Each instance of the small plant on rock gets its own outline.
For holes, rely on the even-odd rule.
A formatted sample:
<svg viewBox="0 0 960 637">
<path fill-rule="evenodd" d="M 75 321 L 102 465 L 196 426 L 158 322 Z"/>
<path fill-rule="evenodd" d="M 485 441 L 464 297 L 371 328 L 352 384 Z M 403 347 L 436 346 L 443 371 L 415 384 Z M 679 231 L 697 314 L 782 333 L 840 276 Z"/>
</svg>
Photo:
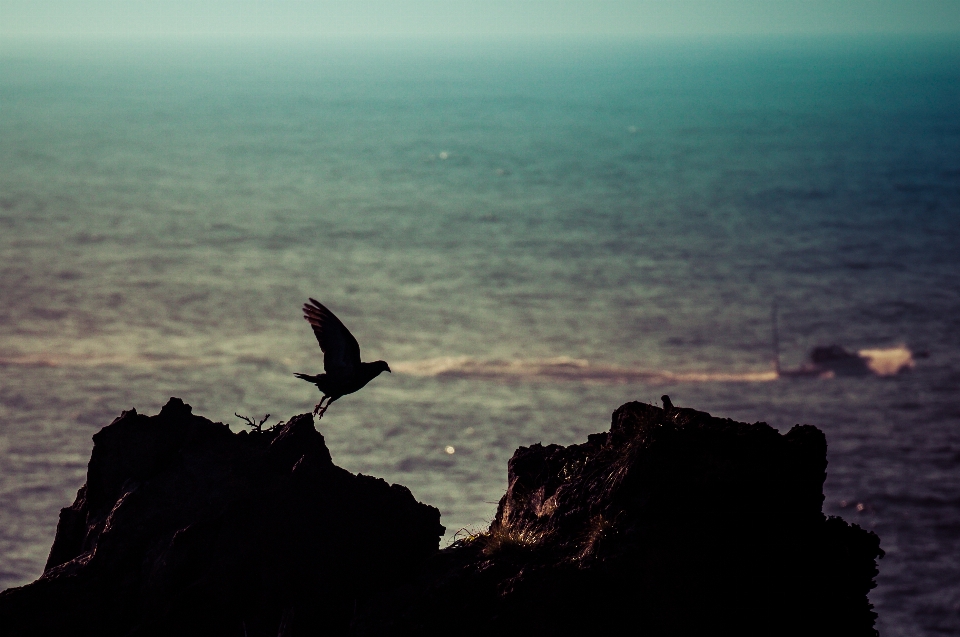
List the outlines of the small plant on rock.
<svg viewBox="0 0 960 637">
<path fill-rule="evenodd" d="M 251 427 L 253 431 L 258 433 L 262 432 L 263 425 L 267 420 L 270 416 L 270 414 L 266 414 L 258 423 L 255 419 L 247 416 L 243 416 L 235 412 L 235 416 L 243 420 Z M 275 425 L 269 429 L 272 429 L 278 425 Z"/>
</svg>

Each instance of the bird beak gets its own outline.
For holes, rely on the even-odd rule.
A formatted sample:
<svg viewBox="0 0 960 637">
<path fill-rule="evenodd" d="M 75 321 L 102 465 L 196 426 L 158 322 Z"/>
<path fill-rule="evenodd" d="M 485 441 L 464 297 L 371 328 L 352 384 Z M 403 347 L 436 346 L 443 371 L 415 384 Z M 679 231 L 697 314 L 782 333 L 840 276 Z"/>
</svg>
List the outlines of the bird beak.
<svg viewBox="0 0 960 637">
<path fill-rule="evenodd" d="M 388 365 L 386 368 L 386 370 L 387 372 L 392 373 L 392 372 L 389 367 Z"/>
</svg>

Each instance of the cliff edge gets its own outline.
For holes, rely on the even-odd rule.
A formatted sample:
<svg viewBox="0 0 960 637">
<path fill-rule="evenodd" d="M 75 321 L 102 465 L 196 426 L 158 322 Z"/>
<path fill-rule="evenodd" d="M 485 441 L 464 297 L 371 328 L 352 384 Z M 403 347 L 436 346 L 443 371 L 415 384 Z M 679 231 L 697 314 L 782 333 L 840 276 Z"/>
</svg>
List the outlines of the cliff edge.
<svg viewBox="0 0 960 637">
<path fill-rule="evenodd" d="M 614 411 L 610 432 L 590 435 L 584 445 L 520 447 L 508 463 L 508 487 L 489 530 L 463 539 L 428 560 L 417 579 L 370 602 L 356 632 L 362 635 L 532 635 L 636 634 L 640 635 L 875 636 L 875 615 L 867 597 L 877 574 L 877 559 L 883 555 L 877 535 L 821 512 L 826 465 L 826 439 L 818 428 L 798 425 L 783 435 L 764 423 L 746 424 L 688 409 L 675 409 L 664 396 L 665 409 L 633 401 Z"/>
<path fill-rule="evenodd" d="M 227 426 L 193 415 L 190 406 L 173 397 L 157 416 L 147 417 L 130 410 L 96 434 L 86 481 L 73 505 L 62 510 L 56 535 L 44 573 L 35 583 L 0 593 L 0 636 L 96 635 L 103 636 L 203 635 L 207 637 L 294 634 L 297 624 L 317 634 L 347 634 L 357 603 L 378 589 L 394 587 L 437 549 L 443 530 L 438 509 L 417 502 L 407 488 L 364 475 L 354 475 L 335 465 L 310 413 L 298 416 L 272 431 L 232 433 Z"/>
<path fill-rule="evenodd" d="M 584 444 L 520 447 L 508 463 L 508 486 L 490 528 L 437 551 L 442 528 L 437 509 L 417 502 L 407 488 L 336 468 L 308 413 L 270 431 L 233 433 L 225 426 L 197 416 L 180 399 L 172 399 L 156 417 L 127 412 L 95 435 L 87 479 L 74 504 L 63 510 L 45 573 L 34 583 L 0 593 L 0 636 L 57 635 L 147 636 L 436 635 L 584 635 L 613 631 L 644 635 L 876 635 L 873 610 L 868 600 L 882 552 L 877 535 L 822 513 L 827 441 L 818 428 L 799 425 L 782 435 L 764 423 L 746 424 L 672 406 L 665 397 L 665 408 L 630 402 L 615 411 L 609 432 L 590 435 Z"/>
</svg>

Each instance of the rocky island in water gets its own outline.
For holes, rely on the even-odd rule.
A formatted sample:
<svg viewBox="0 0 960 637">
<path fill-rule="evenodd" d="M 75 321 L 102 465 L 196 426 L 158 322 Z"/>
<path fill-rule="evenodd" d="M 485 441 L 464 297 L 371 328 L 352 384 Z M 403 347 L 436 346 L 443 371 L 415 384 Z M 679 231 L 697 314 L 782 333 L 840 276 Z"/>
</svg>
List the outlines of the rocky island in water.
<svg viewBox="0 0 960 637">
<path fill-rule="evenodd" d="M 508 463 L 508 486 L 489 529 L 439 550 L 443 528 L 437 508 L 418 502 L 407 488 L 336 467 L 310 413 L 300 415 L 271 430 L 234 433 L 226 426 L 193 414 L 190 407 L 174 397 L 155 417 L 128 411 L 97 433 L 85 483 L 72 506 L 63 509 L 45 570 L 36 582 L 0 593 L 0 637 L 94 635 L 101 637 L 193 636 L 580 635 L 876 635 L 874 613 L 868 599 L 882 554 L 876 534 L 822 513 L 827 441 L 818 428 L 799 424 L 783 435 L 764 423 L 746 424 L 671 405 L 665 396 L 664 409 L 635 401 L 615 410 L 609 431 L 590 435 L 582 445 L 520 447 Z"/>
</svg>

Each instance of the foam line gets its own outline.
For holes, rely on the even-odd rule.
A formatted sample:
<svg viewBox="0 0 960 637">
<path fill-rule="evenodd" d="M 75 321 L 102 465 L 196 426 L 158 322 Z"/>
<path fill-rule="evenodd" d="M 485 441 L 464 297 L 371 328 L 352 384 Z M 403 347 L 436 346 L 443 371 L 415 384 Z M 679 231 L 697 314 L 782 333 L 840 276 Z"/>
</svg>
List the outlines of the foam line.
<svg viewBox="0 0 960 637">
<path fill-rule="evenodd" d="M 615 384 L 638 382 L 765 382 L 776 380 L 777 374 L 773 370 L 757 372 L 673 372 L 661 370 L 642 370 L 615 365 L 595 364 L 585 360 L 562 357 L 538 359 L 502 359 L 486 360 L 467 357 L 440 357 L 415 361 L 399 362 L 391 365 L 394 371 L 417 376 L 449 378 L 478 378 L 510 380 L 537 379 L 583 381 Z"/>
<path fill-rule="evenodd" d="M 878 349 L 865 349 L 858 352 L 859 356 L 865 359 L 869 368 L 878 376 L 891 376 L 910 369 L 914 368 L 915 364 L 911 350 L 902 344 L 895 347 Z"/>
</svg>

